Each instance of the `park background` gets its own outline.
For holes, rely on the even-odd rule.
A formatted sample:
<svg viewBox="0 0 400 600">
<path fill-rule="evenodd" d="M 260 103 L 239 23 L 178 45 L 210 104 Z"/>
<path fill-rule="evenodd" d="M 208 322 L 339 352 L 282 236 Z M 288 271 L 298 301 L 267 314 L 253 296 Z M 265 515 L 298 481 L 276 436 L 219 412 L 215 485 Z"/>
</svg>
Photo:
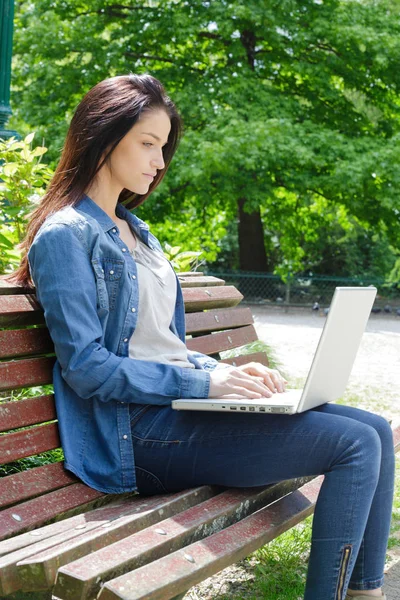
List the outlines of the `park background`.
<svg viewBox="0 0 400 600">
<path fill-rule="evenodd" d="M 11 80 L 11 116 L 5 126 L 19 136 L 0 143 L 0 273 L 9 273 L 18 265 L 27 216 L 37 206 L 59 158 L 70 119 L 83 94 L 105 77 L 131 73 L 149 73 L 159 78 L 184 117 L 184 137 L 163 183 L 136 212 L 151 228 L 178 269 L 193 268 L 218 275 L 238 286 L 247 300 L 260 305 L 255 311 L 257 329 L 270 344 L 268 351 L 273 363 L 285 370 L 300 382 L 305 378 L 303 359 L 308 358 L 324 319 L 323 311 L 310 311 L 315 302 L 327 307 L 335 284 L 377 285 L 380 315 L 372 315 L 356 375 L 344 402 L 376 410 L 392 419 L 398 417 L 398 384 L 400 281 L 400 2 L 396 0 L 285 0 L 209 1 L 158 0 L 114 2 L 109 0 L 53 0 L 17 1 L 1 0 L 1 8 L 12 4 L 15 9 Z M 295 600 L 301 597 L 309 546 L 311 518 L 240 564 L 190 590 L 188 598 Z M 400 558 L 400 492 L 396 496 L 388 565 Z M 391 599 L 398 597 L 400 572 L 397 568 Z M 294 305 L 302 305 L 307 322 L 300 321 Z M 280 312 L 290 304 L 289 315 Z"/>
<path fill-rule="evenodd" d="M 197 262 L 203 270 L 230 278 L 252 299 L 299 303 L 328 302 L 335 284 L 377 284 L 383 305 L 389 305 L 393 311 L 400 306 L 400 203 L 400 126 L 399 107 L 400 3 L 396 0 L 362 0 L 204 1 L 150 0 L 129 2 L 40 0 L 15 2 L 11 103 L 13 114 L 7 126 L 32 141 L 23 147 L 2 145 L 0 156 L 5 162 L 1 170 L 0 272 L 10 272 L 20 260 L 17 245 L 24 233 L 25 216 L 37 203 L 59 157 L 69 121 L 82 95 L 103 78 L 131 72 L 149 72 L 161 80 L 183 116 L 185 134 L 164 182 L 137 211 L 163 243 L 181 251 L 203 252 Z"/>
</svg>

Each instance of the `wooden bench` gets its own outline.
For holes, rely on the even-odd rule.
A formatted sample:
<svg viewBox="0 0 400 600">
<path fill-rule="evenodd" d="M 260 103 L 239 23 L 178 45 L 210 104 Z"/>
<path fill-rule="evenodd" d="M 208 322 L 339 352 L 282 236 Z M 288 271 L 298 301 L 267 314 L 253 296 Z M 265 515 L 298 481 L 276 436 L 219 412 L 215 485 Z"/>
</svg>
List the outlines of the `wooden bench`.
<svg viewBox="0 0 400 600">
<path fill-rule="evenodd" d="M 31 457 L 60 447 L 52 392 L 41 394 L 38 386 L 51 385 L 54 348 L 44 321 L 43 313 L 33 294 L 0 281 L 0 465 L 6 465 L 9 473 L 0 478 L 0 597 L 63 600 L 97 599 L 164 600 L 181 598 L 190 587 L 251 553 L 312 513 L 323 477 L 292 480 L 265 487 L 232 489 L 214 486 L 202 486 L 177 493 L 147 497 L 136 494 L 106 495 L 86 486 L 64 469 L 61 462 L 41 463 Z M 219 353 L 257 340 L 250 308 L 237 307 L 243 296 L 232 286 L 225 286 L 223 280 L 194 273 L 180 275 L 184 295 L 189 348 L 219 358 Z M 239 364 L 254 360 L 267 364 L 266 353 L 256 353 L 224 361 Z M 400 447 L 400 427 L 394 431 L 395 448 Z M 18 389 L 31 388 L 25 398 L 17 399 Z M 25 461 L 23 471 L 19 461 Z"/>
</svg>

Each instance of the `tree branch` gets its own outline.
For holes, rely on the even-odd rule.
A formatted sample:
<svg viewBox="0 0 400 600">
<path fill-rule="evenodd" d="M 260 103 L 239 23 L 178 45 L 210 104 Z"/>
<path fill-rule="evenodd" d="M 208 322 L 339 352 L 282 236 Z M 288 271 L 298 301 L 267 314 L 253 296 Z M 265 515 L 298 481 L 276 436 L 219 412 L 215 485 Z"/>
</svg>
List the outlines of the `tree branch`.
<svg viewBox="0 0 400 600">
<path fill-rule="evenodd" d="M 209 32 L 198 32 L 198 37 L 206 38 L 210 39 L 214 39 L 219 41 L 226 46 L 228 46 L 232 43 L 228 40 L 226 40 L 220 36 L 220 35 Z"/>
<path fill-rule="evenodd" d="M 320 49 L 326 51 L 330 52 L 336 55 L 337 57 L 342 58 L 342 55 L 336 50 L 327 44 L 324 44 L 321 43 L 317 44 L 312 44 L 311 47 L 315 47 Z"/>
</svg>

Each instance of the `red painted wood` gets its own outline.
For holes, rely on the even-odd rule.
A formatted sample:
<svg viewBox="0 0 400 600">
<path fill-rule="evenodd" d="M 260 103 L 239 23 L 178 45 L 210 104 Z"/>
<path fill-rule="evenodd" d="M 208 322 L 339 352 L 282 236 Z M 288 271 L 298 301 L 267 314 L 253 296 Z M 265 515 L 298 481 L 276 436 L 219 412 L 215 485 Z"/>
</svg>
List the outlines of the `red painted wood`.
<svg viewBox="0 0 400 600">
<path fill-rule="evenodd" d="M 55 579 L 58 566 L 64 563 L 68 555 L 77 556 L 90 552 L 91 546 L 100 547 L 114 538 L 118 539 L 145 528 L 168 516 L 173 515 L 202 502 L 216 493 L 216 488 L 209 486 L 203 486 L 171 494 L 160 495 L 149 498 L 142 497 L 137 495 L 133 497 L 107 496 L 111 498 L 120 498 L 103 507 L 86 512 L 83 518 L 73 517 L 37 530 L 44 533 L 43 537 L 32 540 L 28 533 L 17 536 L 24 541 L 10 553 L 0 559 L 0 594 L 8 594 L 25 587 L 29 590 L 51 588 Z M 0 541 L 0 556 L 6 545 L 13 540 Z"/>
<path fill-rule="evenodd" d="M 238 366 L 246 364 L 250 362 L 257 362 L 262 364 L 268 367 L 269 364 L 267 356 L 264 352 L 253 353 L 239 356 L 232 358 L 224 358 L 219 362 L 230 364 L 234 366 Z"/>
<path fill-rule="evenodd" d="M 105 495 L 92 489 L 82 483 L 76 483 L 55 491 L 4 510 L 0 512 L 0 540 L 35 527 L 42 525 L 51 519 L 59 517 L 65 512 L 77 507 L 85 505 Z M 21 520 L 15 519 L 16 515 Z"/>
<path fill-rule="evenodd" d="M 1 478 L 0 479 L 0 506 L 1 508 L 21 502 L 33 497 L 67 486 L 79 480 L 71 473 L 65 470 L 61 462 L 56 463 L 49 464 L 34 468 Z"/>
<path fill-rule="evenodd" d="M 3 327 L 12 325 L 18 327 L 21 325 L 43 323 L 43 311 L 34 294 L 25 294 L 12 295 L 0 295 L 0 326 Z"/>
<path fill-rule="evenodd" d="M 164 600 L 185 591 L 195 584 L 232 563 L 243 558 L 312 513 L 322 481 L 320 477 L 296 491 L 223 530 L 191 545 L 172 553 L 157 561 L 157 568 L 152 564 L 143 566 L 106 583 L 98 596 L 98 600 L 114 600 L 118 598 L 126 600 Z"/>
<path fill-rule="evenodd" d="M 54 590 L 55 595 L 66 600 L 86 600 L 96 597 L 100 587 L 100 582 L 164 556 L 176 548 L 185 546 L 220 530 L 279 498 L 283 493 L 287 493 L 302 484 L 291 481 L 266 487 L 230 489 L 171 518 L 167 518 L 153 526 L 132 535 L 90 554 L 59 569 L 56 586 Z M 38 556 L 34 556 L 23 563 L 31 563 L 36 578 L 40 562 Z M 55 564 L 60 561 L 56 546 L 52 551 Z"/>
<path fill-rule="evenodd" d="M 249 307 L 241 308 L 217 309 L 199 313 L 192 313 L 186 314 L 186 334 L 199 333 L 208 333 L 221 330 L 230 329 L 247 325 L 253 324 L 253 318 Z"/>
<path fill-rule="evenodd" d="M 15 389 L 40 385 L 52 384 L 52 371 L 56 358 L 54 357 L 44 357 L 42 358 L 21 359 L 16 361 L 0 362 L 0 391 Z"/>
<path fill-rule="evenodd" d="M 25 533 L 0 543 L 0 596 L 8 595 L 22 588 L 22 580 L 17 567 L 17 563 L 26 558 L 74 537 L 79 537 L 83 531 L 88 531 L 94 528 L 101 528 L 122 515 L 128 510 L 134 510 L 135 503 L 131 501 L 119 501 L 112 503 L 83 515 L 79 515 L 41 528 L 41 529 Z M 8 543 L 12 549 L 7 554 L 1 551 Z M 12 542 L 16 540 L 22 540 L 18 546 L 12 546 Z"/>
<path fill-rule="evenodd" d="M 221 286 L 225 284 L 224 280 L 211 276 L 197 276 L 193 277 L 192 275 L 183 276 L 185 275 L 178 275 L 179 282 L 182 288 L 195 287 L 203 287 L 208 286 L 206 287 Z"/>
<path fill-rule="evenodd" d="M 214 354 L 239 347 L 257 340 L 259 339 L 253 325 L 250 325 L 245 327 L 194 338 L 186 341 L 188 349 L 201 352 L 207 354 Z"/>
<path fill-rule="evenodd" d="M 57 423 L 51 423 L 49 424 L 36 426 L 29 429 L 11 433 L 0 437 L 0 464 L 6 464 L 22 458 L 38 454 L 42 452 L 60 447 L 60 442 Z"/>
<path fill-rule="evenodd" d="M 49 354 L 54 352 L 54 346 L 47 328 L 41 328 L 20 330 L 8 330 L 0 331 L 0 359 L 42 354 Z"/>
<path fill-rule="evenodd" d="M 26 558 L 18 561 L 17 570 L 18 577 L 22 582 L 22 589 L 30 590 L 50 588 L 54 585 L 58 568 L 62 565 L 80 557 L 86 560 L 95 552 L 115 544 L 121 544 L 124 539 L 143 530 L 157 529 L 160 521 L 165 522 L 164 517 L 170 517 L 173 521 L 178 518 L 180 514 L 185 513 L 189 510 L 195 510 L 192 506 L 202 505 L 215 490 L 210 486 L 172 494 L 165 494 L 153 499 L 152 505 L 148 502 L 143 502 L 148 498 L 141 498 L 141 506 L 133 504 L 130 510 L 119 518 L 115 518 L 107 524 L 96 528 L 88 528 L 79 535 L 69 540 L 59 540 L 60 543 Z"/>
<path fill-rule="evenodd" d="M 52 546 L 55 539 L 57 543 L 64 540 L 65 532 L 75 531 L 75 535 L 79 536 L 82 532 L 86 531 L 86 527 L 88 523 L 101 521 L 106 518 L 112 520 L 115 516 L 133 508 L 133 506 L 139 506 L 138 501 L 147 501 L 147 498 L 143 498 L 132 494 L 120 494 L 116 495 L 105 495 L 101 498 L 108 502 L 105 506 L 84 512 L 49 524 L 28 532 L 0 541 L 0 577 L 3 573 L 2 569 L 5 563 L 11 564 L 6 556 L 13 558 L 15 563 L 22 558 L 25 558 L 33 553 L 35 548 L 41 549 Z M 110 512 L 102 512 L 110 508 Z M 21 550 L 22 554 L 15 554 Z M 33 548 L 32 553 L 28 548 Z"/>
<path fill-rule="evenodd" d="M 7 402 L 0 404 L 0 432 L 21 427 L 53 420 L 56 419 L 56 413 L 54 399 L 53 395 L 42 396 Z"/>
<path fill-rule="evenodd" d="M 0 295 L 23 294 L 32 293 L 32 289 L 24 288 L 25 287 L 15 285 L 10 283 L 5 280 L 5 275 L 0 275 Z"/>
<path fill-rule="evenodd" d="M 183 289 L 183 296 L 185 304 L 185 308 L 186 312 L 194 312 L 200 310 L 216 308 L 221 308 L 235 306 L 241 301 L 243 297 L 237 289 L 232 286 L 216 286 L 218 287 L 206 288 L 189 288 Z"/>
</svg>

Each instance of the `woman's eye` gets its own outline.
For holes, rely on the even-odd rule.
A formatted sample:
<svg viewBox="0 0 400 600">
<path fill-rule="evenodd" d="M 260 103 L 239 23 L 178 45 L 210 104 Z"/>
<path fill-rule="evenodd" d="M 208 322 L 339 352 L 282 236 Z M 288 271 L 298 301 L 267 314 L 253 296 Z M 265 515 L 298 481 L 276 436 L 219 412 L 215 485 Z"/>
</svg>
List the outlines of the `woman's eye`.
<svg viewBox="0 0 400 600">
<path fill-rule="evenodd" d="M 153 143 L 149 142 L 144 142 L 144 145 L 149 147 L 153 146 Z"/>
</svg>

